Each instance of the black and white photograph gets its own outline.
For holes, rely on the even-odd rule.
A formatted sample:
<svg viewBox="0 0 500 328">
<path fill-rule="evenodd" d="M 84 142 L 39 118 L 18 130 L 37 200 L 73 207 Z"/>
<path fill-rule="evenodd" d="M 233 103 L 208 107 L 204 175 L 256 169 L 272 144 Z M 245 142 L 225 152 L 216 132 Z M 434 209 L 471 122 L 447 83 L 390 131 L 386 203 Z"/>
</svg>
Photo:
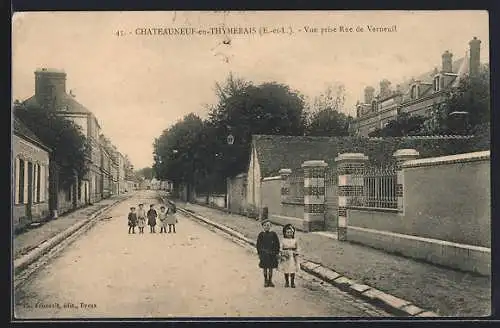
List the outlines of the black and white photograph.
<svg viewBox="0 0 500 328">
<path fill-rule="evenodd" d="M 67 319 L 173 320 L 191 318 L 285 318 L 308 319 L 377 318 L 422 319 L 486 317 L 491 316 L 490 38 L 487 10 L 433 11 L 36 11 L 12 14 L 11 180 L 11 321 Z"/>
</svg>

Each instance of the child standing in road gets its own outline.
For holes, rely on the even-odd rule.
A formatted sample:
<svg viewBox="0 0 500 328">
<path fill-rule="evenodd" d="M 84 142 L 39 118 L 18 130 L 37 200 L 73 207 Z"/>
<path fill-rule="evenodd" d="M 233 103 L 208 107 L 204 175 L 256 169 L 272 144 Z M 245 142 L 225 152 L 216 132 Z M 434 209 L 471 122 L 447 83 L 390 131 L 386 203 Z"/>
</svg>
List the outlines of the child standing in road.
<svg viewBox="0 0 500 328">
<path fill-rule="evenodd" d="M 277 268 L 278 264 L 278 255 L 280 250 L 279 239 L 275 231 L 270 231 L 271 226 L 271 222 L 268 220 L 264 220 L 261 223 L 264 231 L 260 232 L 258 236 L 256 246 L 259 257 L 259 267 L 263 269 L 264 279 L 264 287 L 273 287 L 275 286 L 272 281 L 273 269 Z"/>
<path fill-rule="evenodd" d="M 151 203 L 150 208 L 147 213 L 148 223 L 149 226 L 150 224 L 150 233 L 155 233 L 155 229 L 156 223 L 157 213 L 155 209 L 153 203 L 152 205 Z"/>
<path fill-rule="evenodd" d="M 144 228 L 146 224 L 146 214 L 143 204 L 139 204 L 139 208 L 137 214 L 138 221 L 139 233 L 144 233 Z"/>
<path fill-rule="evenodd" d="M 131 232 L 135 234 L 135 227 L 137 224 L 137 215 L 135 212 L 135 207 L 131 207 L 128 216 L 128 224 L 129 228 L 128 233 L 130 234 Z"/>
<path fill-rule="evenodd" d="M 298 243 L 295 237 L 295 229 L 292 224 L 288 224 L 283 227 L 283 238 L 281 247 L 280 258 L 280 262 L 278 268 L 284 275 L 285 279 L 285 287 L 295 288 L 295 273 L 299 271 L 298 254 Z"/>
<path fill-rule="evenodd" d="M 161 206 L 160 209 L 160 213 L 159 211 L 158 217 L 160 221 L 160 233 L 166 233 L 167 231 L 166 232 L 167 225 L 166 220 L 168 213 L 166 210 L 165 206 Z"/>
<path fill-rule="evenodd" d="M 178 222 L 176 212 L 176 207 L 174 203 L 173 202 L 169 202 L 169 208 L 167 217 L 166 222 L 168 225 L 169 230 L 168 233 L 171 233 L 173 228 L 173 233 L 177 233 L 176 232 L 175 226 L 177 222 Z"/>
</svg>

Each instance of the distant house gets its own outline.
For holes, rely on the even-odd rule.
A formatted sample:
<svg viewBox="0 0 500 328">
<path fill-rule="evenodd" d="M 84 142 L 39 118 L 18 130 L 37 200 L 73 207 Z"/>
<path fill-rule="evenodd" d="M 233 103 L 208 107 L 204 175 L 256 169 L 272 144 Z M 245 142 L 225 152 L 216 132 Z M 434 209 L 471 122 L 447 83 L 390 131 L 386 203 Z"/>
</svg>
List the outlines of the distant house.
<svg viewBox="0 0 500 328">
<path fill-rule="evenodd" d="M 161 183 L 162 181 L 155 178 L 152 178 L 150 181 L 150 185 L 151 189 L 156 190 L 160 190 L 161 188 Z"/>
<path fill-rule="evenodd" d="M 380 82 L 379 92 L 375 96 L 375 89 L 371 86 L 367 86 L 364 91 L 364 100 L 356 105 L 356 117 L 353 129 L 361 136 L 368 136 L 371 132 L 384 127 L 390 121 L 395 119 L 399 113 L 405 113 L 409 115 L 418 115 L 429 118 L 434 117 L 439 109 L 443 107 L 448 94 L 452 89 L 457 87 L 462 79 L 467 76 L 476 76 L 481 70 L 480 57 L 480 47 L 481 41 L 474 37 L 469 43 L 469 51 L 466 52 L 465 56 L 453 61 L 453 54 L 446 50 L 442 55 L 441 68 L 435 68 L 400 84 L 391 89 L 391 82 L 385 79 Z"/>
<path fill-rule="evenodd" d="M 13 224 L 14 228 L 22 227 L 34 221 L 41 220 L 52 215 L 49 211 L 49 155 L 52 150 L 47 146 L 15 116 L 13 122 L 12 155 L 12 169 L 13 173 L 12 178 L 13 193 L 12 197 L 13 203 Z"/>
</svg>

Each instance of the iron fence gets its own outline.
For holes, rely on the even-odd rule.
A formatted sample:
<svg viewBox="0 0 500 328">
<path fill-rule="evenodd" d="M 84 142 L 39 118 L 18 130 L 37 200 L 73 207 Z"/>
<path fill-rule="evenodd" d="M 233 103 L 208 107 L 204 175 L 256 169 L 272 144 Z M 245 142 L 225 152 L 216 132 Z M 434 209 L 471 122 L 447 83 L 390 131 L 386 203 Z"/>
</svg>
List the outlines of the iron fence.
<svg viewBox="0 0 500 328">
<path fill-rule="evenodd" d="M 349 206 L 358 206 L 374 208 L 380 208 L 397 209 L 398 205 L 396 192 L 397 186 L 397 178 L 396 167 L 392 166 L 387 166 L 383 167 L 367 167 L 351 174 L 352 185 L 361 192 L 357 193 L 352 197 Z"/>
</svg>

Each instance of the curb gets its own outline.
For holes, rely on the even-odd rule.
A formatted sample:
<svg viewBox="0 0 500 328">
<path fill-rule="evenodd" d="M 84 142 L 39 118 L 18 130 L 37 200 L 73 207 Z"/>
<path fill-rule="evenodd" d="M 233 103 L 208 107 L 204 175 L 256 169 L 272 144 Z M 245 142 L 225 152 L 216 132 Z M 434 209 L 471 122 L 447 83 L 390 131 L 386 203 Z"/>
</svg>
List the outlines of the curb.
<svg viewBox="0 0 500 328">
<path fill-rule="evenodd" d="M 359 283 L 317 263 L 305 259 L 299 264 L 302 270 L 348 293 L 397 316 L 410 317 L 440 317 L 437 313 L 425 310 L 415 305 L 410 302 L 386 293 L 367 285 Z M 225 232 L 233 237 L 243 241 L 248 244 L 255 246 L 256 242 L 246 237 L 242 234 L 228 227 L 210 220 L 204 217 L 183 208 L 176 208 L 182 213 L 195 218 L 205 223 Z"/>
<path fill-rule="evenodd" d="M 92 223 L 94 219 L 120 202 L 130 198 L 130 196 L 115 201 L 109 205 L 105 207 L 100 209 L 88 217 L 88 218 L 77 223 L 47 240 L 42 243 L 28 253 L 15 260 L 14 261 L 14 273 L 18 274 L 41 257 L 48 252 L 53 248 L 64 240 L 72 235 L 78 231 L 83 227 L 88 224 Z"/>
</svg>

